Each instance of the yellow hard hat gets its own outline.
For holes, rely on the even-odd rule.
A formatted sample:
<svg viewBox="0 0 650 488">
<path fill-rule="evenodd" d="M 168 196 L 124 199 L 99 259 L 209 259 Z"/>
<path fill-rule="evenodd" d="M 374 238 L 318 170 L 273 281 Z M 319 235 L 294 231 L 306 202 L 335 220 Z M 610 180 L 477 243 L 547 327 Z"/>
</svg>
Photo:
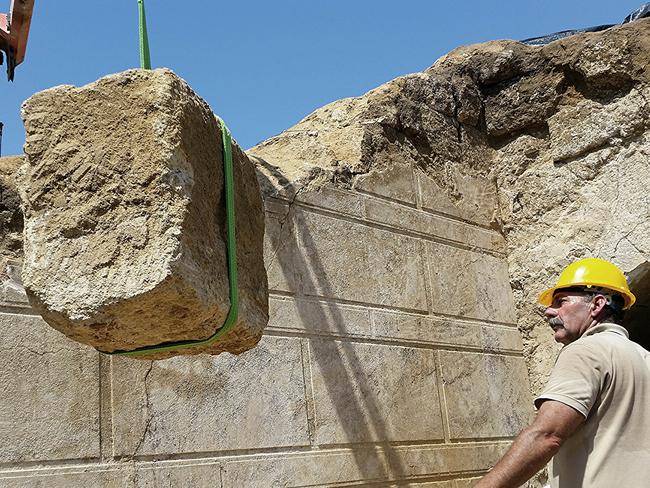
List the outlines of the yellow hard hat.
<svg viewBox="0 0 650 488">
<path fill-rule="evenodd" d="M 556 285 L 540 294 L 539 299 L 539 303 L 547 307 L 551 305 L 554 293 L 560 289 L 575 287 L 583 287 L 587 288 L 596 287 L 601 287 L 621 295 L 624 299 L 624 304 L 623 309 L 628 309 L 635 303 L 636 299 L 630 290 L 623 272 L 613 264 L 605 260 L 594 258 L 587 258 L 575 262 L 567 266 L 562 272 Z"/>
</svg>

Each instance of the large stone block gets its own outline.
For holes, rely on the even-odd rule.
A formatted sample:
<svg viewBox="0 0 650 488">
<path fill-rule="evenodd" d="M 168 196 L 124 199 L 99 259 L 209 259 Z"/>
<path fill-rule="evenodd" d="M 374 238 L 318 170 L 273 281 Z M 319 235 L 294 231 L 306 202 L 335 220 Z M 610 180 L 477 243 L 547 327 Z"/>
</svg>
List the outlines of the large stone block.
<svg viewBox="0 0 650 488">
<path fill-rule="evenodd" d="M 418 172 L 418 180 L 423 208 L 456 217 L 483 225 L 492 225 L 496 219 L 498 199 L 495 182 L 487 178 L 461 174 L 455 167 L 449 177 L 453 186 L 453 191 L 441 187 L 435 180 L 422 171 Z"/>
<path fill-rule="evenodd" d="M 230 305 L 227 274 L 222 142 L 219 126 L 210 108 L 179 78 L 167 70 L 134 70 L 112 75 L 84 87 L 61 86 L 36 94 L 24 104 L 23 115 L 26 131 L 26 159 L 19 185 L 25 208 L 25 265 L 22 276 L 32 304 L 50 325 L 74 339 L 104 351 L 129 350 L 142 346 L 209 337 L 223 324 Z M 218 353 L 225 350 L 238 353 L 255 346 L 267 321 L 267 285 L 262 253 L 264 223 L 259 188 L 252 165 L 241 150 L 233 144 L 237 225 L 237 258 L 239 281 L 239 315 L 235 328 L 217 344 L 145 356 L 156 359 L 174 354 Z"/>
<path fill-rule="evenodd" d="M 299 210 L 296 215 L 300 253 L 294 256 L 293 263 L 299 276 L 301 289 L 306 295 L 330 298 L 416 310 L 427 310 L 426 290 L 422 256 L 423 244 L 418 239 L 307 211 Z"/>
<path fill-rule="evenodd" d="M 136 455 L 170 455 L 174 453 L 210 452 L 309 445 L 309 441 L 300 339 L 265 337 L 255 349 L 239 356 L 223 355 L 217 357 L 177 358 L 148 364 L 143 362 L 139 363 L 127 358 L 112 358 L 113 412 L 114 455 L 121 457 L 130 457 Z"/>
<path fill-rule="evenodd" d="M 415 179 L 413 169 L 408 165 L 397 165 L 379 171 L 359 176 L 355 183 L 355 188 L 359 190 L 385 197 L 391 199 L 401 201 L 415 205 L 416 203 Z"/>
<path fill-rule="evenodd" d="M 295 268 L 293 264 L 293 259 L 297 252 L 297 245 L 293 225 L 293 214 L 287 205 L 274 201 L 266 200 L 265 205 L 264 259 L 268 280 L 269 290 L 292 293 L 296 291 Z"/>
<path fill-rule="evenodd" d="M 0 440 L 0 463 L 5 464 L 48 460 L 83 459 L 98 458 L 100 453 L 99 409 L 99 356 L 96 351 L 70 341 L 47 325 L 38 317 L 0 313 Z"/>
<path fill-rule="evenodd" d="M 317 444 L 325 445 L 364 442 L 440 440 L 444 438 L 435 367 L 435 354 L 433 350 L 377 345 L 348 343 L 336 341 L 315 339 L 310 341 L 309 353 L 315 409 L 315 440 Z"/>
<path fill-rule="evenodd" d="M 507 262 L 502 258 L 432 242 L 428 244 L 429 253 L 428 258 L 429 262 L 433 311 L 444 314 L 511 324 L 516 321 L 513 299 L 509 281 Z"/>
<path fill-rule="evenodd" d="M 529 423 L 532 412 L 532 398 L 528 388 L 527 371 L 523 358 L 486 354 L 466 353 L 447 351 L 440 351 L 440 358 L 442 379 L 444 386 L 451 439 L 476 439 L 514 436 Z"/>
</svg>

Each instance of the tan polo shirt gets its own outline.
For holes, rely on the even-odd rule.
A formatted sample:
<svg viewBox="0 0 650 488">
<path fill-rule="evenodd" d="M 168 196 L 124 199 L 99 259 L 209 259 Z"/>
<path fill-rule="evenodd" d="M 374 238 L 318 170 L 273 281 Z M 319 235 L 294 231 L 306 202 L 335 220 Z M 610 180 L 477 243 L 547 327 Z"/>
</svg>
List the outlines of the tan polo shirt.
<svg viewBox="0 0 650 488">
<path fill-rule="evenodd" d="M 534 402 L 538 406 L 545 399 L 559 401 L 575 409 L 586 418 L 586 422 L 563 445 L 552 461 L 551 486 L 557 488 L 650 488 L 650 353 L 637 344 L 629 340 L 627 332 L 623 327 L 610 323 L 604 323 L 591 328 L 581 337 L 561 350 L 544 391 Z"/>
</svg>

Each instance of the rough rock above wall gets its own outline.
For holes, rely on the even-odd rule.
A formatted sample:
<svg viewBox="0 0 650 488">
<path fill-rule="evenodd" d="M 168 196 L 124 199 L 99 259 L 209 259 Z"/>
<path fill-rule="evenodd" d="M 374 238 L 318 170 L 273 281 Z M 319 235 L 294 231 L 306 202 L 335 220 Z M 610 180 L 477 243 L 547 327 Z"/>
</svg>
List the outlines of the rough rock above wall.
<svg viewBox="0 0 650 488">
<path fill-rule="evenodd" d="M 22 242 L 23 220 L 22 212 L 20 208 L 20 198 L 16 187 L 15 176 L 19 167 L 23 161 L 23 157 L 0 157 L 0 230 L 0 256 L 6 258 L 19 257 L 22 253 Z"/>
<path fill-rule="evenodd" d="M 211 110 L 182 80 L 168 70 L 123 72 L 80 88 L 61 86 L 36 94 L 24 104 L 23 115 L 26 131 L 26 162 L 18 179 L 25 212 L 23 280 L 32 304 L 50 325 L 72 338 L 104 351 L 127 350 L 149 345 L 210 337 L 224 322 L 229 309 L 221 131 Z M 256 345 L 267 322 L 267 287 L 262 255 L 264 225 L 260 194 L 253 168 L 245 154 L 233 144 L 236 201 L 239 290 L 239 315 L 236 327 L 216 344 L 142 356 L 155 359 L 175 354 L 241 352 Z"/>
<path fill-rule="evenodd" d="M 577 258 L 594 256 L 612 260 L 626 272 L 641 298 L 637 310 L 646 307 L 650 243 L 650 228 L 648 154 L 650 150 L 650 20 L 641 20 L 601 32 L 575 35 L 539 48 L 512 41 L 497 41 L 455 49 L 424 72 L 398 78 L 359 97 L 337 101 L 318 110 L 287 131 L 249 150 L 258 168 L 264 193 L 291 201 L 309 200 L 308 194 L 333 186 L 378 193 L 383 197 L 499 229 L 507 239 L 509 268 L 534 391 L 543 383 L 557 349 L 536 302 L 538 293 L 549 285 L 565 265 Z M 629 324 L 633 337 L 642 341 L 632 315 Z M 414 186 L 419 185 L 419 195 L 430 195 L 428 204 L 415 198 Z M 499 205 L 491 205 L 497 194 Z"/>
</svg>

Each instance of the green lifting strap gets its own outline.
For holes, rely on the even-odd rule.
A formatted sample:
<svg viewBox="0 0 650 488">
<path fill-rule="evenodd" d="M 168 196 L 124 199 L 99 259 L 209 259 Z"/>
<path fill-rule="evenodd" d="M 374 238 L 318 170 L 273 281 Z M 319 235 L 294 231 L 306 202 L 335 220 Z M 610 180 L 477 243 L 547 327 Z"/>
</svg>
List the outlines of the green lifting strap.
<svg viewBox="0 0 650 488">
<path fill-rule="evenodd" d="M 201 346 L 209 346 L 229 332 L 236 323 L 238 314 L 238 288 L 235 221 L 234 176 L 232 157 L 232 141 L 231 134 L 223 121 L 217 117 L 221 129 L 223 149 L 225 205 L 226 205 L 227 257 L 229 284 L 230 307 L 224 323 L 215 333 L 206 339 L 198 340 L 188 340 L 143 347 L 128 351 L 117 351 L 104 354 L 127 356 L 138 356 L 162 352 Z"/>
<path fill-rule="evenodd" d="M 144 0 L 138 0 L 139 14 L 139 23 L 140 45 L 140 68 L 150 70 L 151 68 L 151 64 L 149 47 L 145 9 Z"/>
</svg>

